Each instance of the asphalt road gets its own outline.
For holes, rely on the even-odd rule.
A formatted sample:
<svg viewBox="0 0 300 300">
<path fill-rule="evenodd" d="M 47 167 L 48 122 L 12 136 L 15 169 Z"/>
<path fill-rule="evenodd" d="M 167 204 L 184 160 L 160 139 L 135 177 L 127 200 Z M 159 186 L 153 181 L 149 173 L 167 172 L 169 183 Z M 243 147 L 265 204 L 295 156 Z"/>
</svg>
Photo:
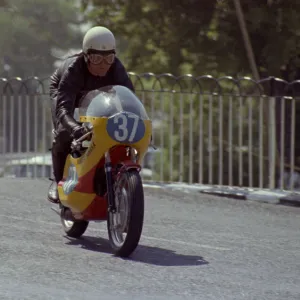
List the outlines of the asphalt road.
<svg viewBox="0 0 300 300">
<path fill-rule="evenodd" d="M 0 256 L 0 299 L 60 299 L 98 299 L 227 299 L 252 299 L 289 300 L 300 299 L 300 208 L 222 198 L 198 194 L 146 189 L 146 206 L 144 230 L 140 245 L 130 259 L 120 259 L 111 254 L 107 241 L 106 223 L 91 223 L 82 240 L 72 240 L 65 237 L 58 216 L 50 209 L 51 205 L 45 199 L 49 182 L 45 180 L 32 180 L 0 179 L 0 225 L 1 229 Z"/>
</svg>

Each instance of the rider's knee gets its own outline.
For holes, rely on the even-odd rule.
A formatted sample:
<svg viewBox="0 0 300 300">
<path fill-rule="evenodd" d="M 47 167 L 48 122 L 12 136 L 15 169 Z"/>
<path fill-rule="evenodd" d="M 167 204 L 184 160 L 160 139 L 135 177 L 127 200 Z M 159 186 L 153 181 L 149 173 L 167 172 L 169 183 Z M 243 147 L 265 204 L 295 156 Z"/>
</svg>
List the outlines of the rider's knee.
<svg viewBox="0 0 300 300">
<path fill-rule="evenodd" d="M 69 132 L 67 130 L 63 129 L 59 130 L 54 133 L 54 136 L 52 148 L 54 152 L 69 152 L 72 141 L 72 139 Z"/>
</svg>

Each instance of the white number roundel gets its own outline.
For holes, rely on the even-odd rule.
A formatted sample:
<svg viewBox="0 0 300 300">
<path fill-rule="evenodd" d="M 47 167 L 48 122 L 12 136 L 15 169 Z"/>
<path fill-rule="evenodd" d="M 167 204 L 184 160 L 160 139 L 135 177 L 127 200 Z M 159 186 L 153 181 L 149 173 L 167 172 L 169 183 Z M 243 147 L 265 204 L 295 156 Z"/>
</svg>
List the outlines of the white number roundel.
<svg viewBox="0 0 300 300">
<path fill-rule="evenodd" d="M 111 138 L 119 142 L 130 143 L 134 143 L 140 140 L 144 136 L 145 132 L 145 127 L 144 122 L 136 115 L 131 113 L 124 112 L 117 114 L 108 119 L 107 126 L 107 131 Z"/>
</svg>

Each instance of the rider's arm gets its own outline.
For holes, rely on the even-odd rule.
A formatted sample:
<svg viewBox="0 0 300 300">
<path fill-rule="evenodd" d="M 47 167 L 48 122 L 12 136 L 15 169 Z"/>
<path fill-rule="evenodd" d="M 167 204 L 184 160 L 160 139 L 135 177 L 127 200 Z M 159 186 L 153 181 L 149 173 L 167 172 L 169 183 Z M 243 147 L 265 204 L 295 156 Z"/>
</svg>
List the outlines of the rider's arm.
<svg viewBox="0 0 300 300">
<path fill-rule="evenodd" d="M 64 72 L 61 79 L 60 83 L 58 87 L 57 95 L 56 116 L 60 123 L 71 133 L 76 129 L 79 125 L 73 117 L 73 113 L 75 106 L 76 97 L 83 88 L 83 71 L 81 70 L 79 62 L 75 60 L 75 62 L 68 66 Z"/>
<path fill-rule="evenodd" d="M 59 75 L 59 71 L 57 68 L 50 78 L 49 90 L 50 98 L 53 99 L 51 100 L 56 99 L 57 95 L 57 91 L 60 79 Z"/>
<path fill-rule="evenodd" d="M 116 57 L 116 61 L 114 73 L 114 78 L 115 84 L 121 85 L 126 87 L 135 92 L 135 90 L 132 82 L 128 75 L 128 74 L 124 66 L 121 61 L 117 58 Z"/>
</svg>

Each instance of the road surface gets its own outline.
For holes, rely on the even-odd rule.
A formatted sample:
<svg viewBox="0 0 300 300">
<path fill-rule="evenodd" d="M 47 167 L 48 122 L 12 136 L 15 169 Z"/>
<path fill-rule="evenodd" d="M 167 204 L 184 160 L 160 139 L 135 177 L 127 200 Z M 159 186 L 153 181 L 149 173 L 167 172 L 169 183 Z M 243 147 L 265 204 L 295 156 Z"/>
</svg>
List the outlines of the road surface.
<svg viewBox="0 0 300 300">
<path fill-rule="evenodd" d="M 91 223 L 82 240 L 73 240 L 64 236 L 59 218 L 50 208 L 51 204 L 47 202 L 45 196 L 50 182 L 46 180 L 14 179 L 0 179 L 0 224 L 1 228 L 0 259 L 0 299 L 56 299 L 98 299 L 213 299 L 218 300 L 267 299 L 274 300 L 291 299 L 300 300 L 300 208 L 223 198 L 194 193 L 184 193 L 145 188 L 146 208 L 143 235 L 139 246 L 130 259 L 121 259 L 112 255 L 107 240 L 106 223 Z"/>
</svg>

